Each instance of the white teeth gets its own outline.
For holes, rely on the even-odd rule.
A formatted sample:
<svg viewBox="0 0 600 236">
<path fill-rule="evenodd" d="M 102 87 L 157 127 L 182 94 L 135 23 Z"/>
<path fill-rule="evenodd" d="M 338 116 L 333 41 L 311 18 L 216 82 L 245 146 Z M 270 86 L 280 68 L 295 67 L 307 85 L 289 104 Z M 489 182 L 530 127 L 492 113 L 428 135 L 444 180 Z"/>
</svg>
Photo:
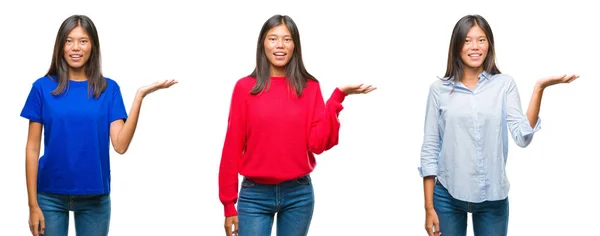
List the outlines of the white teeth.
<svg viewBox="0 0 600 236">
<path fill-rule="evenodd" d="M 82 56 L 78 55 L 71 55 L 72 58 L 79 58 Z"/>
<path fill-rule="evenodd" d="M 273 53 L 277 56 L 283 56 L 286 54 L 284 53 Z"/>
<path fill-rule="evenodd" d="M 483 54 L 469 54 L 469 56 L 480 56 Z"/>
</svg>

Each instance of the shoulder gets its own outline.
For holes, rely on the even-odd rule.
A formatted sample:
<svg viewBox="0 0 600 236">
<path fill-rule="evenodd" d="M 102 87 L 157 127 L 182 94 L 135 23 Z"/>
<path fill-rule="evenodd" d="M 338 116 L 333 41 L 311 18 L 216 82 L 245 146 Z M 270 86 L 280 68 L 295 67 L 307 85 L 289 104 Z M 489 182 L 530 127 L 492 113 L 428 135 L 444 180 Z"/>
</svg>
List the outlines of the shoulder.
<svg viewBox="0 0 600 236">
<path fill-rule="evenodd" d="M 247 88 L 251 89 L 255 84 L 257 79 L 251 76 L 245 76 L 247 77 L 243 77 L 237 80 L 235 85 L 236 87 Z"/>
<path fill-rule="evenodd" d="M 311 79 L 307 79 L 307 83 L 305 88 L 304 90 L 306 91 L 317 92 L 321 90 L 320 83 L 317 81 Z"/>
<path fill-rule="evenodd" d="M 50 85 L 52 85 L 56 86 L 57 84 L 57 79 L 56 77 L 52 77 L 48 75 L 36 79 L 33 83 L 33 86 L 36 87 L 40 88 L 43 87 Z"/>
<path fill-rule="evenodd" d="M 119 84 L 114 80 L 110 78 L 106 77 L 104 77 L 105 80 L 107 84 L 107 88 L 119 88 Z"/>
<path fill-rule="evenodd" d="M 515 84 L 514 78 L 511 76 L 507 74 L 494 74 L 496 75 L 491 75 L 491 79 L 502 83 L 505 84 Z"/>
<path fill-rule="evenodd" d="M 114 94 L 117 93 L 121 93 L 121 89 L 118 83 L 114 80 L 110 78 L 106 77 L 104 77 L 104 78 L 106 82 L 106 88 L 104 92 L 106 93 L 106 92 Z"/>
<path fill-rule="evenodd" d="M 318 81 L 311 79 L 307 79 L 307 87 L 320 87 L 320 83 Z"/>
<path fill-rule="evenodd" d="M 429 86 L 429 91 L 437 93 L 444 88 L 448 87 L 452 87 L 453 82 L 451 79 L 447 78 L 437 78 L 431 82 Z"/>
<path fill-rule="evenodd" d="M 32 91 L 37 91 L 41 93 L 47 93 L 52 91 L 57 88 L 58 83 L 57 79 L 54 78 L 47 75 L 46 75 L 35 80 L 32 84 Z"/>
<path fill-rule="evenodd" d="M 238 94 L 241 93 L 248 93 L 248 95 L 256 83 L 256 79 L 255 78 L 250 76 L 246 76 L 237 80 L 235 83 L 234 89 L 234 93 Z"/>
</svg>

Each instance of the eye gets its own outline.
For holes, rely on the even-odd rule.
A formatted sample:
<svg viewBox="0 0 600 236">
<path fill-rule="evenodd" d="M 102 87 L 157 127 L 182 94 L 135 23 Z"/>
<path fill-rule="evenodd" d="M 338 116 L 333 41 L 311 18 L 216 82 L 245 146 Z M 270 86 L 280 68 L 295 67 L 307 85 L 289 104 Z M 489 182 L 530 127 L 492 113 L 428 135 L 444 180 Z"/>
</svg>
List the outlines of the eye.
<svg viewBox="0 0 600 236">
<path fill-rule="evenodd" d="M 290 42 L 293 40 L 290 38 L 286 38 L 285 40 L 286 42 Z"/>
<path fill-rule="evenodd" d="M 487 40 L 485 39 L 479 39 L 479 42 L 485 42 Z"/>
<path fill-rule="evenodd" d="M 89 41 L 85 40 L 82 40 L 81 43 L 83 44 L 85 44 Z"/>
<path fill-rule="evenodd" d="M 269 38 L 270 41 L 276 41 L 276 38 Z"/>
<path fill-rule="evenodd" d="M 67 39 L 66 42 L 67 43 L 71 43 L 73 41 L 71 39 Z"/>
<path fill-rule="evenodd" d="M 465 43 L 470 43 L 472 41 L 469 39 L 465 39 Z"/>
</svg>

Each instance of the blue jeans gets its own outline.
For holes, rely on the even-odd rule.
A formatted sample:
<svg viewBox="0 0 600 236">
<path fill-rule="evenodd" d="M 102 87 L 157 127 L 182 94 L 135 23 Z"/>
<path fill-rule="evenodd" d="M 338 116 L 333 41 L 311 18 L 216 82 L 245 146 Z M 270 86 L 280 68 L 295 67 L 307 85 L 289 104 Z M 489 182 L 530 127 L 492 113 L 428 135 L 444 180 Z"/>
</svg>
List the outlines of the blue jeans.
<svg viewBox="0 0 600 236">
<path fill-rule="evenodd" d="M 497 201 L 486 201 L 479 203 L 472 203 L 459 200 L 452 197 L 447 190 L 441 183 L 437 182 L 434 188 L 434 208 L 438 217 L 440 225 L 440 230 L 443 236 L 465 236 L 467 225 L 467 212 L 472 213 L 473 227 L 475 236 L 507 236 L 509 212 L 509 205 L 508 198 Z"/>
<path fill-rule="evenodd" d="M 74 212 L 74 216 L 76 235 L 85 236 L 108 236 L 111 208 L 111 203 L 109 194 L 95 195 L 65 195 L 42 193 L 38 193 L 38 203 L 44 216 L 45 224 L 45 232 L 42 236 L 68 236 L 69 214 L 70 210 Z"/>
<path fill-rule="evenodd" d="M 250 179 L 246 178 L 242 181 L 238 202 L 239 236 L 270 236 L 273 225 L 275 213 L 277 216 L 277 235 L 282 236 L 303 236 L 307 235 L 311 221 L 314 207 L 314 193 L 311 179 L 309 175 L 277 184 L 263 184 L 257 183 Z"/>
</svg>

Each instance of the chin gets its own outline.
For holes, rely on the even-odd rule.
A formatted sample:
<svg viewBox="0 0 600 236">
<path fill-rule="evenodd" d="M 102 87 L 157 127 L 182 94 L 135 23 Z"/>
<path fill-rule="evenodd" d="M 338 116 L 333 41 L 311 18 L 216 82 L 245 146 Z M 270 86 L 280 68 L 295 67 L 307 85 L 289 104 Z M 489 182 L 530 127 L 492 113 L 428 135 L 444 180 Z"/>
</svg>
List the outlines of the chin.
<svg viewBox="0 0 600 236">
<path fill-rule="evenodd" d="M 481 68 L 483 67 L 483 63 L 470 63 L 465 65 L 468 67 L 471 68 Z"/>
</svg>

